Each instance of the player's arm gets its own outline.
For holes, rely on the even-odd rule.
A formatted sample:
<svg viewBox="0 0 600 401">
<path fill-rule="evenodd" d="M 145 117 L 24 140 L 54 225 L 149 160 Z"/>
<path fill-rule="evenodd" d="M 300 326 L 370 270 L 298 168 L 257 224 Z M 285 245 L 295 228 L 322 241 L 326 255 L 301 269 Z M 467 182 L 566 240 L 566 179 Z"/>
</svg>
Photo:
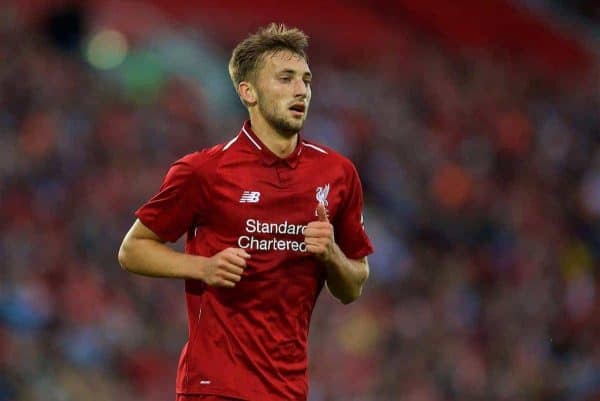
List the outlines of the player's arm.
<svg viewBox="0 0 600 401">
<path fill-rule="evenodd" d="M 327 272 L 326 284 L 331 294 L 345 304 L 350 303 L 359 298 L 362 292 L 362 289 L 369 275 L 369 269 L 368 262 L 366 257 L 358 260 L 350 259 L 346 257 L 336 244 L 335 246 L 337 249 L 332 261 L 326 264 Z"/>
<path fill-rule="evenodd" d="M 328 288 L 332 294 L 346 305 L 360 297 L 364 285 L 369 275 L 369 265 L 366 257 L 357 260 L 348 258 L 336 243 L 334 236 L 334 228 L 328 220 L 325 208 L 320 204 L 317 209 L 319 220 L 309 223 L 305 231 L 305 242 L 307 246 L 307 250 L 312 253 L 323 263 L 327 270 L 327 276 L 326 280 Z"/>
<path fill-rule="evenodd" d="M 195 256 L 175 251 L 168 246 L 150 229 L 137 219 L 125 236 L 118 252 L 118 259 L 122 268 L 130 272 L 147 276 L 190 279 L 202 280 L 210 286 L 233 287 L 240 281 L 246 262 L 250 255 L 242 249 L 236 248 L 228 248 L 210 257 Z"/>
</svg>

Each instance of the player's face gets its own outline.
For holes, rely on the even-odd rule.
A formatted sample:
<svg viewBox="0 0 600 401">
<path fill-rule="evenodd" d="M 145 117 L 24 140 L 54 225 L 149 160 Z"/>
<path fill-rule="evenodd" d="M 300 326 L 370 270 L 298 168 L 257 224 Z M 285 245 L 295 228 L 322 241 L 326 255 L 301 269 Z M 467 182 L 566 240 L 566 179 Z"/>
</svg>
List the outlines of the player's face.
<svg viewBox="0 0 600 401">
<path fill-rule="evenodd" d="M 258 71 L 256 84 L 257 92 L 257 101 L 258 109 L 267 122 L 283 135 L 293 135 L 302 129 L 307 116 L 311 95 L 311 89 L 310 84 L 312 75 L 305 59 L 289 51 L 282 51 L 274 54 L 266 55 L 262 63 L 262 68 Z"/>
</svg>

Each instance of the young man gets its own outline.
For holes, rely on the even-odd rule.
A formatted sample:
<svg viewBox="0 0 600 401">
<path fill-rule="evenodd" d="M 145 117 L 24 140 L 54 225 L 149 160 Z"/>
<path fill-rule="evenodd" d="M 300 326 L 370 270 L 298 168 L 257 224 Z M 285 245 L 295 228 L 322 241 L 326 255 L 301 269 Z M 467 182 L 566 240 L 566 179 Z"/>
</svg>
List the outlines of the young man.
<svg viewBox="0 0 600 401">
<path fill-rule="evenodd" d="M 184 278 L 189 324 L 189 340 L 181 353 L 176 386 L 178 400 L 219 400 L 234 399 L 254 401 L 307 400 L 307 340 L 310 315 L 324 283 L 340 302 L 348 303 L 358 298 L 369 272 L 366 256 L 373 250 L 362 224 L 362 191 L 357 173 L 352 163 L 332 150 L 306 141 L 300 135 L 311 101 L 311 74 L 305 53 L 308 38 L 300 30 L 272 24 L 245 39 L 234 50 L 228 67 L 232 81 L 250 116 L 237 135 L 227 143 L 187 155 L 172 165 L 158 194 L 136 212 L 137 219 L 125 237 L 119 251 L 119 262 L 127 271 L 150 276 Z M 186 253 L 175 252 L 163 243 L 176 240 L 187 232 Z"/>
</svg>

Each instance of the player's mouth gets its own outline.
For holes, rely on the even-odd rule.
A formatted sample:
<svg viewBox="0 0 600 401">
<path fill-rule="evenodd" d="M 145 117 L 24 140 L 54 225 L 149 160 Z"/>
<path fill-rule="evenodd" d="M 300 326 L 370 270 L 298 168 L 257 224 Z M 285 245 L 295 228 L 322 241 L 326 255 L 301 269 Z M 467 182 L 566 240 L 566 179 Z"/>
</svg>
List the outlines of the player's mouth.
<svg viewBox="0 0 600 401">
<path fill-rule="evenodd" d="M 306 110 L 306 104 L 302 102 L 297 102 L 299 103 L 295 103 L 291 106 L 289 108 L 293 115 L 298 116 L 302 116 L 305 114 Z"/>
</svg>

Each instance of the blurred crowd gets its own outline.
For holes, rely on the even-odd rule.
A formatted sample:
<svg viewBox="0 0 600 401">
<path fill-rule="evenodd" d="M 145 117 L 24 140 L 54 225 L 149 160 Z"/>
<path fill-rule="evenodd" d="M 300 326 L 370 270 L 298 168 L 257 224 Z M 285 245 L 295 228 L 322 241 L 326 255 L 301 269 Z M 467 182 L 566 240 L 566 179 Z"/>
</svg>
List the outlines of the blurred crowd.
<svg viewBox="0 0 600 401">
<path fill-rule="evenodd" d="M 370 257 L 371 277 L 361 299 L 347 307 L 339 304 L 324 290 L 317 304 L 310 331 L 310 401 L 411 401 L 476 400 L 499 401 L 538 400 L 592 401 L 600 399 L 600 89 L 598 75 L 579 87 L 548 80 L 516 62 L 500 62 L 481 52 L 445 52 L 417 34 L 409 40 L 408 58 L 393 56 L 351 69 L 319 62 L 319 54 L 310 54 L 315 77 L 313 103 L 304 133 L 308 138 L 334 147 L 355 161 L 365 188 L 365 223 L 377 252 Z M 153 401 L 173 399 L 176 362 L 187 335 L 183 282 L 137 277 L 121 270 L 115 258 L 121 239 L 134 219 L 134 210 L 155 193 L 170 163 L 188 152 L 233 138 L 245 116 L 231 86 L 208 88 L 181 74 L 165 72 L 147 88 L 136 86 L 133 95 L 128 82 L 92 68 L 77 52 L 58 46 L 49 35 L 0 8 L 0 401 L 136 400 Z M 232 99 L 217 119 L 210 107 L 216 89 Z M 225 77 L 227 48 L 220 54 Z"/>
</svg>

